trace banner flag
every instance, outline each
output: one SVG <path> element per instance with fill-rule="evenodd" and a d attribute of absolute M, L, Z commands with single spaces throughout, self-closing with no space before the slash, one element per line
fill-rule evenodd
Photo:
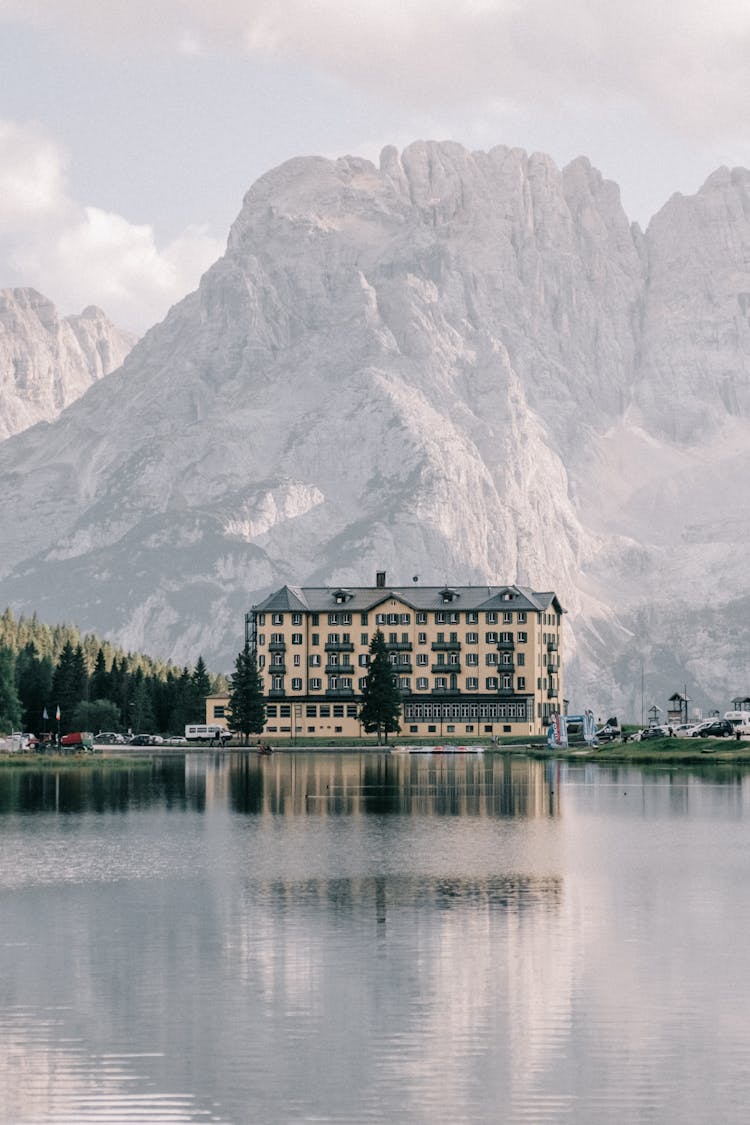
<path fill-rule="evenodd" d="M 46 721 L 48 718 L 48 713 L 45 705 L 43 712 L 43 719 Z"/>
<path fill-rule="evenodd" d="M 60 709 L 59 704 L 56 709 L 56 720 L 59 721 L 61 717 Z"/>

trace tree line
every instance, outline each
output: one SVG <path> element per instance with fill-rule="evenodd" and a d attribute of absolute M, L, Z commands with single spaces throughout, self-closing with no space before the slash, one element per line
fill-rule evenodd
<path fill-rule="evenodd" d="M 210 675 L 201 656 L 193 667 L 179 667 L 121 649 L 90 634 L 82 637 L 74 626 L 48 626 L 33 618 L 18 617 L 7 608 L 0 617 L 0 731 L 23 730 L 40 734 L 49 732 L 65 734 L 75 730 L 183 733 L 185 724 L 205 722 L 205 696 L 226 690 L 226 679 Z"/>

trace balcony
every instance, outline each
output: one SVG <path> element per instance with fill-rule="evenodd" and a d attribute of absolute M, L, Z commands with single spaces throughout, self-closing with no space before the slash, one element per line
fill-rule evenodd
<path fill-rule="evenodd" d="M 498 650 L 505 651 L 513 651 L 515 648 L 515 640 L 506 641 L 499 641 L 496 646 Z"/>
<path fill-rule="evenodd" d="M 354 644 L 351 642 L 330 642 L 325 644 L 324 648 L 326 652 L 354 652 Z"/>
<path fill-rule="evenodd" d="M 285 663 L 271 663 L 268 667 L 267 671 L 271 675 L 282 675 L 286 674 L 287 669 Z"/>
<path fill-rule="evenodd" d="M 547 691 L 547 699 L 554 699 L 558 698 L 558 688 L 549 688 Z"/>
<path fill-rule="evenodd" d="M 284 689 L 270 689 L 267 693 L 268 699 L 281 699 L 286 697 L 286 693 Z"/>
<path fill-rule="evenodd" d="M 412 646 L 411 642 L 385 642 L 385 649 L 390 652 L 395 651 L 412 651 Z"/>
<path fill-rule="evenodd" d="M 286 642 L 282 641 L 273 641 L 269 643 L 268 648 L 270 652 L 284 652 L 286 649 Z"/>
<path fill-rule="evenodd" d="M 399 675 L 413 674 L 413 668 L 411 662 L 407 663 L 390 664 L 390 666 L 393 673 Z"/>
<path fill-rule="evenodd" d="M 516 693 L 513 687 L 502 687 L 502 686 L 497 689 L 499 695 L 504 696 L 512 696 Z"/>
<path fill-rule="evenodd" d="M 461 665 L 457 663 L 455 664 L 436 664 L 431 666 L 431 670 L 432 674 L 445 675 L 457 674 L 461 672 Z"/>
<path fill-rule="evenodd" d="M 461 650 L 461 643 L 458 641 L 434 641 L 431 645 L 432 651 L 453 651 L 457 652 Z"/>
<path fill-rule="evenodd" d="M 500 665 L 496 666 L 499 674 L 511 674 L 515 672 L 516 666 L 514 662 L 510 663 L 503 663 Z"/>
<path fill-rule="evenodd" d="M 555 640 L 551 640 L 547 642 L 547 652 L 558 652 L 558 642 Z"/>
<path fill-rule="evenodd" d="M 330 689 L 331 688 L 325 690 L 325 695 L 328 697 L 353 697 L 355 693 L 353 688 L 336 688 Z"/>
<path fill-rule="evenodd" d="M 325 669 L 325 673 L 329 675 L 346 675 L 353 676 L 355 673 L 355 667 L 350 664 L 337 663 L 339 664 L 326 664 Z"/>

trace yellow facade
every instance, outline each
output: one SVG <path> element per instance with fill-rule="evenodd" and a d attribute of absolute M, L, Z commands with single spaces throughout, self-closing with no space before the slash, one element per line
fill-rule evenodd
<path fill-rule="evenodd" d="M 247 614 L 248 638 L 256 653 L 266 698 L 266 736 L 344 740 L 362 735 L 358 714 L 362 688 L 368 671 L 370 643 L 377 629 L 382 632 L 403 696 L 401 734 L 417 738 L 456 739 L 544 733 L 551 713 L 562 710 L 562 609 L 554 592 L 539 593 L 523 587 L 390 588 L 381 585 L 346 589 L 283 587 Z M 226 700 L 215 700 L 206 721 L 215 721 L 215 706 L 226 706 Z"/>

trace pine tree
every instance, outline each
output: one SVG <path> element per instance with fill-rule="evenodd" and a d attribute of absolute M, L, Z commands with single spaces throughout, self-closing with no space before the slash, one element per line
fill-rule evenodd
<path fill-rule="evenodd" d="M 370 646 L 370 654 L 371 660 L 362 695 L 359 717 L 364 728 L 368 733 L 377 732 L 379 744 L 383 733 L 387 744 L 389 732 L 396 732 L 400 730 L 399 719 L 401 708 L 401 695 L 394 672 L 389 660 L 383 634 L 379 629 L 373 636 Z"/>
<path fill-rule="evenodd" d="M 102 647 L 100 646 L 97 652 L 93 671 L 90 684 L 90 696 L 91 700 L 106 700 L 110 699 L 110 691 L 111 685 L 110 676 L 107 671 L 105 655 Z"/>
<path fill-rule="evenodd" d="M 235 672 L 230 676 L 228 725 L 233 732 L 241 734 L 246 744 L 250 735 L 262 733 L 265 721 L 265 711 L 262 678 L 258 670 L 255 652 L 246 641 L 244 649 L 238 655 L 235 662 Z"/>
<path fill-rule="evenodd" d="M 27 731 L 41 732 L 49 728 L 49 717 L 51 705 L 53 669 L 52 660 L 46 656 L 40 659 L 34 642 L 30 640 L 16 657 L 16 681 L 18 694 L 23 710 L 23 728 Z M 45 708 L 48 713 L 48 719 L 44 719 Z"/>
<path fill-rule="evenodd" d="M 82 650 L 80 644 L 74 649 L 69 639 L 64 645 L 54 672 L 52 685 L 53 707 L 59 706 L 61 715 L 61 733 L 67 733 L 72 730 L 73 712 L 77 704 L 86 698 L 87 679 Z"/>
<path fill-rule="evenodd" d="M 22 710 L 15 683 L 15 657 L 13 651 L 7 647 L 1 647 L 0 652 L 0 731 L 9 733 L 19 728 L 21 723 Z"/>
<path fill-rule="evenodd" d="M 206 705 L 206 698 L 212 694 L 212 688 L 211 681 L 202 657 L 199 655 L 196 665 L 190 677 L 190 685 L 189 690 L 186 723 L 205 723 Z"/>

